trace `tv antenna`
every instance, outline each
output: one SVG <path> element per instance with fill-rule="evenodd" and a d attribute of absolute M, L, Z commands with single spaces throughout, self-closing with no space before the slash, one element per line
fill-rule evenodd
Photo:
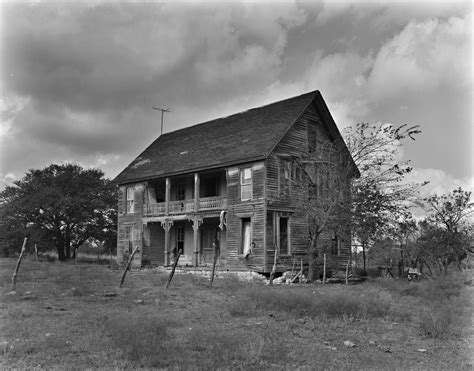
<path fill-rule="evenodd" d="M 161 111 L 161 136 L 163 133 L 163 127 L 164 113 L 167 112 L 171 112 L 171 110 L 167 108 L 165 108 L 151 107 L 155 110 Z"/>

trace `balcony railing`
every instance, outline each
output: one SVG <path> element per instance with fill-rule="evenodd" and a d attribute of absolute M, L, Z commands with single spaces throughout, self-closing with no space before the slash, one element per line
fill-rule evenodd
<path fill-rule="evenodd" d="M 223 196 L 216 196 L 214 197 L 200 198 L 198 204 L 198 211 L 222 210 L 227 208 L 227 198 Z M 194 199 L 187 199 L 189 200 L 175 201 L 169 201 L 169 215 L 184 214 L 196 211 L 195 210 L 194 206 L 195 204 Z M 161 202 L 159 203 L 152 203 L 144 204 L 143 211 L 145 216 L 162 216 L 166 214 L 166 202 Z"/>

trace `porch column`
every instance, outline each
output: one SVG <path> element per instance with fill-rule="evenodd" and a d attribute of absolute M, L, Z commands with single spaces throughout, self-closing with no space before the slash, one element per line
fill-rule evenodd
<path fill-rule="evenodd" d="M 170 180 L 167 176 L 165 184 L 165 215 L 169 215 L 170 194 Z"/>
<path fill-rule="evenodd" d="M 195 173 L 194 176 L 194 211 L 197 212 L 199 208 L 199 200 L 200 194 L 199 190 L 200 186 L 200 180 L 199 173 Z"/>
<path fill-rule="evenodd" d="M 165 231 L 165 237 L 164 258 L 164 265 L 169 267 L 170 263 L 170 230 L 173 224 L 173 222 L 169 220 L 165 220 L 162 224 L 163 227 Z"/>
<path fill-rule="evenodd" d="M 193 260 L 193 264 L 196 268 L 199 264 L 199 249 L 198 240 L 199 232 L 199 228 L 202 222 L 202 218 L 195 217 L 193 221 L 193 229 L 194 233 L 193 238 L 194 253 Z"/>

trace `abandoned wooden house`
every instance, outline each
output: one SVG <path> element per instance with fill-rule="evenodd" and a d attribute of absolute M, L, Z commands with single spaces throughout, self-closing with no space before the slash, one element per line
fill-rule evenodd
<path fill-rule="evenodd" d="M 295 262 L 307 264 L 308 236 L 307 216 L 301 207 L 308 196 L 307 189 L 301 185 L 302 173 L 295 162 L 310 158 L 318 146 L 339 141 L 339 151 L 349 153 L 319 90 L 161 135 L 115 178 L 115 182 L 119 187 L 118 216 L 118 259 L 123 262 L 137 245 L 141 248 L 134 258 L 133 265 L 169 266 L 173 259 L 173 252 L 181 251 L 180 265 L 201 266 L 212 264 L 214 240 L 220 245 L 220 269 L 270 272 L 277 252 L 279 271 L 290 270 Z M 344 216 L 337 231 L 329 230 L 321 235 L 336 265 L 344 267 L 351 255 L 350 225 Z M 337 180 L 343 183 L 343 203 L 349 207 L 350 193 L 349 189 L 350 176 Z"/>

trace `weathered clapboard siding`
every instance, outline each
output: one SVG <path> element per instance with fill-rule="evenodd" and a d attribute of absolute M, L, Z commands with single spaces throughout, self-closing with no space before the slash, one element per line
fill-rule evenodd
<path fill-rule="evenodd" d="M 227 245 L 226 264 L 228 268 L 248 270 L 263 271 L 264 253 L 264 225 L 265 220 L 264 211 L 264 187 L 265 171 L 263 162 L 256 162 L 258 163 L 247 164 L 236 167 L 229 167 L 227 173 L 227 193 L 228 201 L 227 224 Z M 251 222 L 251 241 L 256 244 L 250 256 L 246 258 L 243 257 L 240 250 L 241 246 L 242 232 L 241 233 L 242 226 L 241 222 L 243 218 L 250 218 Z M 252 167 L 252 199 L 248 201 L 241 201 L 240 188 L 240 171 L 248 167 Z"/>
<path fill-rule="evenodd" d="M 158 265 L 156 266 L 164 265 L 164 238 L 165 232 L 160 223 L 149 223 L 144 227 L 143 238 L 143 249 L 142 264 L 148 263 L 152 265 Z"/>
<path fill-rule="evenodd" d="M 278 263 L 278 270 L 287 270 L 292 268 L 295 260 L 303 259 L 306 266 L 307 258 L 306 254 L 309 243 L 306 216 L 301 207 L 306 201 L 308 196 L 305 187 L 302 187 L 301 178 L 296 169 L 290 169 L 290 188 L 285 187 L 284 166 L 285 161 L 293 162 L 291 166 L 296 166 L 291 159 L 293 155 L 301 159 L 310 159 L 329 160 L 330 153 L 322 149 L 333 140 L 326 125 L 322 120 L 315 106 L 311 104 L 293 125 L 271 153 L 266 162 L 267 179 L 266 181 L 267 209 L 276 212 L 290 212 L 290 250 L 291 256 L 279 256 Z M 349 220 L 344 218 L 341 222 L 340 233 L 340 244 L 339 255 L 331 256 L 329 269 L 336 269 L 344 267 L 350 257 L 350 233 Z M 267 215 L 266 228 L 266 243 L 267 255 L 265 271 L 271 270 L 274 256 L 273 223 Z M 319 242 L 323 252 L 331 252 L 332 231 L 325 231 L 321 234 Z M 347 187 L 347 194 L 351 193 Z M 350 203 L 346 201 L 346 206 Z"/>
<path fill-rule="evenodd" d="M 128 240 L 126 240 L 126 231 L 127 227 L 132 227 L 133 231 L 132 241 L 133 248 L 139 246 L 140 250 L 135 256 L 132 263 L 132 267 L 138 267 L 142 265 L 142 255 L 143 251 L 142 236 L 142 228 L 143 206 L 144 191 L 145 187 L 141 182 L 136 184 L 129 185 L 126 187 L 120 187 L 119 192 L 118 211 L 119 209 L 118 219 L 117 242 L 117 261 L 123 264 L 128 260 L 129 250 Z M 126 188 L 133 187 L 134 189 L 134 213 L 127 213 L 126 200 Z"/>

